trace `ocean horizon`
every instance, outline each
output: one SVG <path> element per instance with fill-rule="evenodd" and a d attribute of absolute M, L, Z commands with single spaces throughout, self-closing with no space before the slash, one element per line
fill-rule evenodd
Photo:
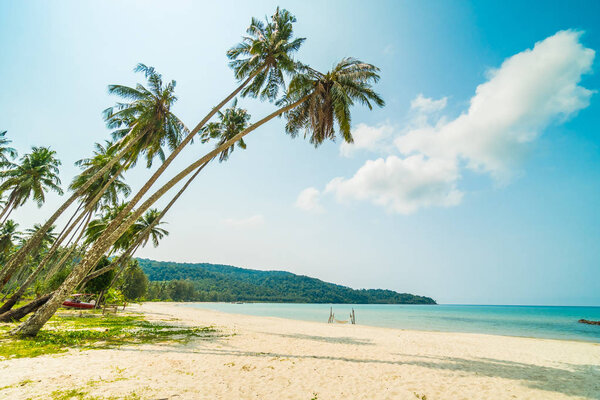
<path fill-rule="evenodd" d="M 354 308 L 357 324 L 378 327 L 429 331 L 475 333 L 536 338 L 587 341 L 600 343 L 600 326 L 579 323 L 578 319 L 600 320 L 600 306 L 542 306 L 520 305 L 470 305 L 448 304 L 426 305 L 364 304 L 270 303 L 229 303 L 203 302 L 201 303 L 184 303 L 188 307 L 201 308 L 228 313 L 259 316 L 266 316 L 327 323 L 331 307 L 337 320 L 349 320 L 349 314 Z"/>

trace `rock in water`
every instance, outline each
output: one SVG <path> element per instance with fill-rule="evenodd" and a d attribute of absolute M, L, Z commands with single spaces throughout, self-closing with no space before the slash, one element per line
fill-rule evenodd
<path fill-rule="evenodd" d="M 600 321 L 594 321 L 583 319 L 581 319 L 577 322 L 581 323 L 593 325 L 600 325 Z"/>

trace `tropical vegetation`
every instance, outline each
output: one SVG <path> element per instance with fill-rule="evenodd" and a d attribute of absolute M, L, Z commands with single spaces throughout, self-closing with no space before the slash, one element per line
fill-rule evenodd
<path fill-rule="evenodd" d="M 342 58 L 329 72 L 320 72 L 299 61 L 296 56 L 305 39 L 294 35 L 295 17 L 287 10 L 277 8 L 274 14 L 264 20 L 253 18 L 241 41 L 226 52 L 237 83 L 191 130 L 174 113 L 176 81 L 164 79 L 153 67 L 139 63 L 133 71 L 142 75 L 144 82 L 133 86 L 109 85 L 109 93 L 118 97 L 117 103 L 102 112 L 111 139 L 94 145 L 91 156 L 76 162 L 81 171 L 68 186 L 69 195 L 49 217 L 21 233 L 14 211 L 30 202 L 43 207 L 49 193 L 63 195 L 59 173 L 60 161 L 55 151 L 47 147 L 33 147 L 31 152 L 18 159 L 16 150 L 10 147 L 7 132 L 0 132 L 0 285 L 0 321 L 17 321 L 29 317 L 10 331 L 13 336 L 35 337 L 70 295 L 88 291 L 96 295 L 97 306 L 107 299 L 134 300 L 148 296 L 156 286 L 134 259 L 135 252 L 150 242 L 156 247 L 168 234 L 164 227 L 164 217 L 207 165 L 214 160 L 228 161 L 235 147 L 246 149 L 245 137 L 277 117 L 286 118 L 285 132 L 294 138 L 301 134 L 316 147 L 339 136 L 344 142 L 352 142 L 351 111 L 355 104 L 381 107 L 385 103 L 372 87 L 379 79 L 379 68 L 351 57 Z M 196 143 L 214 145 L 211 149 L 181 170 L 176 171 L 173 163 L 196 139 Z M 239 99 L 267 101 L 275 107 L 270 113 L 253 121 Z M 171 299 L 184 299 L 204 289 L 196 279 L 190 292 L 189 282 L 169 283 Z M 154 166 L 138 190 L 132 191 L 126 181 L 129 169 Z M 155 204 L 180 183 L 184 183 L 161 211 Z M 172 177 L 164 183 L 156 184 L 168 169 Z M 140 156 L 145 162 L 138 165 Z"/>

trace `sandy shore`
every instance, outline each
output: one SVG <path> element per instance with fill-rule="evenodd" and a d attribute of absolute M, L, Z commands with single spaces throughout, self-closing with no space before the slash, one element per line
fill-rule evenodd
<path fill-rule="evenodd" d="M 0 387 L 15 385 L 0 391 L 0 399 L 51 398 L 49 393 L 56 390 L 83 390 L 95 399 L 112 396 L 148 399 L 390 399 L 600 399 L 600 345 L 581 342 L 520 338 L 475 334 L 426 332 L 296 321 L 276 318 L 235 315 L 185 307 L 172 303 L 146 303 L 131 310 L 145 312 L 149 319 L 178 319 L 177 323 L 200 326 L 215 325 L 226 334 L 207 340 L 197 340 L 185 345 L 147 345 L 110 350 L 74 351 L 65 354 L 0 361 Z"/>

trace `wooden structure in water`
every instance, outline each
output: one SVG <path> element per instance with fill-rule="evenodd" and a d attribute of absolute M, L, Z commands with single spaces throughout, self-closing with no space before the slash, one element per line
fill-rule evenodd
<path fill-rule="evenodd" d="M 348 320 L 339 320 L 335 319 L 335 315 L 332 310 L 332 307 L 330 307 L 330 313 L 328 321 L 328 323 L 339 323 L 344 324 L 349 322 L 352 324 L 356 324 L 355 313 L 354 309 L 352 307 L 352 310 L 350 314 L 350 319 Z"/>

